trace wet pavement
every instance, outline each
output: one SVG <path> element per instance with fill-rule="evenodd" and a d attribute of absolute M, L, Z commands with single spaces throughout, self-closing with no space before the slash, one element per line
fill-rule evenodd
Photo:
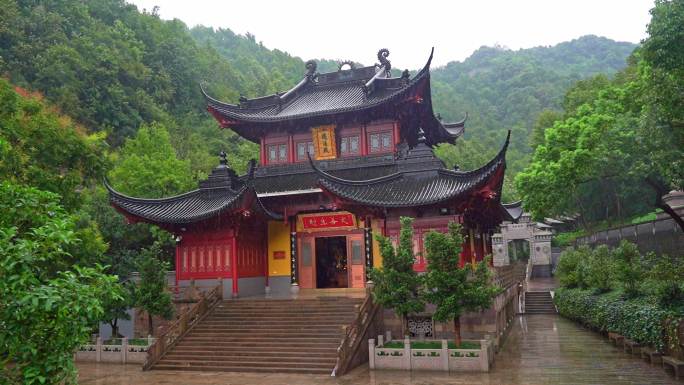
<path fill-rule="evenodd" d="M 139 365 L 124 365 L 79 363 L 79 383 L 83 385 L 179 384 L 188 385 L 199 384 L 254 385 L 317 385 L 321 384 L 352 385 L 386 385 L 511 384 L 684 384 L 684 381 L 677 381 L 658 366 L 651 366 L 635 356 L 627 355 L 600 336 L 556 315 L 530 315 L 517 317 L 508 337 L 496 358 L 493 370 L 488 373 L 460 373 L 446 374 L 430 372 L 369 371 L 367 365 L 359 367 L 347 375 L 339 378 L 317 375 L 276 374 L 270 373 L 211 373 L 156 371 L 142 372 Z"/>

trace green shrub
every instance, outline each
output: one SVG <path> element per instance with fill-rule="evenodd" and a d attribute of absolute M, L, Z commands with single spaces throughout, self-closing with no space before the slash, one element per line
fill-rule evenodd
<path fill-rule="evenodd" d="M 613 249 L 612 255 L 615 262 L 615 275 L 617 279 L 622 286 L 627 297 L 634 298 L 643 294 L 642 285 L 648 271 L 644 259 L 640 254 L 635 244 L 627 241 L 623 240 L 617 248 Z"/>
<path fill-rule="evenodd" d="M 639 343 L 651 345 L 662 352 L 666 344 L 664 329 L 664 322 L 669 318 L 677 315 L 661 307 L 656 303 L 643 298 L 639 299 L 632 298 L 624 299 L 619 292 L 615 292 L 597 295 L 591 290 L 560 288 L 555 293 L 554 301 L 561 315 L 603 332 L 612 331 L 620 334 Z"/>
<path fill-rule="evenodd" d="M 661 306 L 673 309 L 680 308 L 680 312 L 684 306 L 684 259 L 680 257 L 672 257 L 665 255 L 657 256 L 653 253 L 648 253 L 645 258 L 651 268 L 648 272 L 647 276 L 646 287 L 649 294 L 653 295 Z"/>
<path fill-rule="evenodd" d="M 583 236 L 587 235 L 586 230 L 575 230 L 577 231 L 565 232 L 556 234 L 552 239 L 552 246 L 557 247 L 567 247 L 573 244 L 576 239 Z"/>
<path fill-rule="evenodd" d="M 588 246 L 584 245 L 576 249 L 572 248 L 567 249 L 560 255 L 556 273 L 559 279 L 561 286 L 571 288 L 580 287 L 584 288 L 588 287 L 587 276 L 589 273 L 589 269 L 588 262 L 592 254 L 592 250 Z"/>
<path fill-rule="evenodd" d="M 611 283 L 613 272 L 613 262 L 611 252 L 607 245 L 601 245 L 593 250 L 590 254 L 587 262 L 586 281 L 587 287 L 593 288 L 599 293 L 607 292 L 611 290 Z"/>

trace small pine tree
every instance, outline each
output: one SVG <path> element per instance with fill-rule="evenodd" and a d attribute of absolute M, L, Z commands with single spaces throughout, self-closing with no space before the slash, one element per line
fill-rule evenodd
<path fill-rule="evenodd" d="M 159 260 L 160 246 L 156 243 L 142 252 L 138 263 L 138 267 L 140 275 L 140 281 L 136 290 L 136 302 L 138 307 L 144 310 L 148 313 L 148 331 L 149 335 L 153 335 L 153 322 L 152 318 L 155 314 L 169 320 L 173 314 L 173 307 L 170 294 L 166 290 L 166 273 L 169 269 L 169 263 Z"/>
<path fill-rule="evenodd" d="M 499 293 L 501 289 L 491 284 L 491 276 L 486 259 L 478 264 L 474 271 L 469 267 L 459 268 L 459 256 L 462 248 L 463 238 L 461 234 L 461 228 L 458 224 L 450 223 L 448 234 L 431 231 L 426 235 L 425 244 L 426 257 L 428 262 L 427 273 L 424 277 L 425 287 L 424 297 L 428 302 L 437 305 L 433 318 L 438 321 L 445 322 L 450 320 L 454 321 L 455 342 L 458 347 L 461 343 L 460 317 L 464 312 L 473 311 L 481 311 L 490 307 L 495 296 Z"/>
<path fill-rule="evenodd" d="M 408 314 L 420 312 L 425 308 L 420 296 L 420 278 L 413 268 L 414 261 L 413 248 L 413 231 L 412 227 L 413 219 L 408 217 L 400 217 L 401 226 L 399 246 L 395 249 L 389 238 L 379 235 L 375 235 L 380 244 L 380 252 L 383 258 L 382 269 L 372 269 L 370 275 L 374 283 L 373 294 L 375 301 L 386 308 L 393 309 L 400 320 L 403 334 L 407 332 L 406 323 L 406 318 Z"/>

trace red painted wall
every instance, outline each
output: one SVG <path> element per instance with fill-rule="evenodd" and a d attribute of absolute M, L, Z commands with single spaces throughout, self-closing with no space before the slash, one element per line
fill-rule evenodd
<path fill-rule="evenodd" d="M 233 237 L 232 231 L 228 230 L 220 230 L 216 231 L 206 231 L 199 233 L 187 233 L 182 235 L 181 241 L 177 244 L 176 251 L 176 271 L 178 280 L 185 280 L 193 278 L 198 279 L 206 279 L 223 277 L 230 278 L 232 271 L 232 261 L 231 257 Z"/>
<path fill-rule="evenodd" d="M 256 230 L 252 231 L 244 230 L 235 238 L 231 229 L 204 231 L 184 234 L 176 249 L 177 280 L 219 278 L 217 277 L 232 278 L 233 261 L 232 254 L 234 249 L 237 255 L 236 261 L 237 265 L 238 278 L 264 276 L 266 269 L 267 252 L 266 247 L 265 231 Z M 233 242 L 235 242 L 235 247 L 233 250 Z"/>
<path fill-rule="evenodd" d="M 237 241 L 237 256 L 238 278 L 263 276 L 266 270 L 267 256 L 267 250 L 266 229 L 262 230 L 258 229 L 253 231 L 242 231 L 238 234 Z"/>

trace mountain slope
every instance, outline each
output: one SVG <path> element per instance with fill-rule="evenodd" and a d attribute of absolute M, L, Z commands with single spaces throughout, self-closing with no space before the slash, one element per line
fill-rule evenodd
<path fill-rule="evenodd" d="M 441 146 L 437 153 L 451 165 L 455 163 L 466 169 L 478 166 L 496 153 L 508 129 L 513 131 L 508 157 L 509 168 L 507 174 L 508 181 L 528 163 L 531 150 L 529 143 L 532 128 L 540 112 L 545 109 L 560 110 L 563 97 L 567 89 L 578 80 L 600 73 L 611 75 L 626 66 L 626 59 L 636 46 L 596 36 L 586 36 L 550 47 L 538 47 L 514 51 L 496 47 L 482 47 L 462 62 L 452 62 L 443 67 L 434 69 L 432 75 L 434 109 L 447 120 L 459 119 L 467 112 L 469 117 L 466 127 L 465 139 L 455 146 Z M 508 182 L 506 192 L 511 200 L 516 197 Z"/>

